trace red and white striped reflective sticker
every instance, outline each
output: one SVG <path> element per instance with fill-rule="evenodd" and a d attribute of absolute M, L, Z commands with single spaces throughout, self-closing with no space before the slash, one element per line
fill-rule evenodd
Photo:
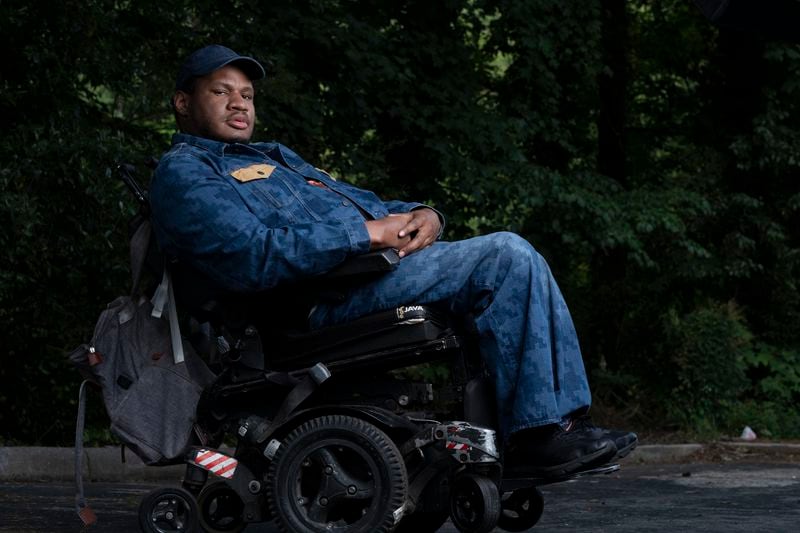
<path fill-rule="evenodd" d="M 471 447 L 467 444 L 463 443 L 457 443 L 452 441 L 448 441 L 446 444 L 446 448 L 448 449 L 461 450 L 469 450 L 470 448 Z"/>
<path fill-rule="evenodd" d="M 236 459 L 215 451 L 200 449 L 195 457 L 194 463 L 216 475 L 226 478 L 232 478 L 238 463 Z"/>

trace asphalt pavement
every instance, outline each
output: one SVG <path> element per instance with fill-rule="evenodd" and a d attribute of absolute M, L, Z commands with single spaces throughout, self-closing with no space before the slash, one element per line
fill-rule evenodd
<path fill-rule="evenodd" d="M 545 509 L 540 521 L 532 531 L 541 532 L 695 532 L 796 532 L 800 523 L 800 446 L 724 443 L 686 448 L 666 447 L 660 449 L 643 446 L 622 463 L 622 469 L 612 474 L 588 477 L 544 487 Z M 74 508 L 74 486 L 54 468 L 48 476 L 8 479 L 15 468 L 8 465 L 9 449 L 0 448 L 0 532 L 76 532 L 82 529 Z M 125 479 L 103 480 L 95 463 L 95 481 L 86 481 L 86 494 L 98 517 L 98 523 L 87 531 L 98 532 L 137 532 L 137 509 L 142 497 L 156 486 L 176 486 L 181 474 L 173 477 L 169 469 L 148 467 L 137 470 L 129 462 Z M 278 530 L 271 524 L 255 524 L 247 527 L 246 532 L 274 533 Z M 151 470 L 166 475 L 161 479 L 131 480 L 152 475 Z M 440 531 L 444 533 L 455 533 L 455 529 L 449 522 Z M 48 465 L 41 452 L 37 452 L 43 469 Z M 57 462 L 60 452 L 52 452 L 49 457 Z"/>

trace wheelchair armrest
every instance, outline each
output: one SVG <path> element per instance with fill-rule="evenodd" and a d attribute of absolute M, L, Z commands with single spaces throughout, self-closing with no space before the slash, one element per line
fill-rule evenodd
<path fill-rule="evenodd" d="M 370 273 L 388 272 L 395 269 L 400 260 L 398 253 L 395 249 L 390 248 L 386 248 L 351 257 L 337 267 L 321 276 L 322 279 L 334 279 Z"/>

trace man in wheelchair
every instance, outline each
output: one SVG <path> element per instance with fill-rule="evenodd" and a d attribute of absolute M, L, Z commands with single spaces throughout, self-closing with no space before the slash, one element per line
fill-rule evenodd
<path fill-rule="evenodd" d="M 339 298 L 319 298 L 308 315 L 308 327 L 313 331 L 357 321 L 374 314 L 406 306 L 432 306 L 456 317 L 471 317 L 482 361 L 493 385 L 497 430 L 504 456 L 503 469 L 539 479 L 558 479 L 596 468 L 627 454 L 637 443 L 636 434 L 598 428 L 589 421 L 590 392 L 575 330 L 567 307 L 546 262 L 527 241 L 512 233 L 497 233 L 455 242 L 439 241 L 445 221 L 441 213 L 420 203 L 381 200 L 373 193 L 333 179 L 279 143 L 249 143 L 256 119 L 254 82 L 266 74 L 257 61 L 215 44 L 196 51 L 187 58 L 178 74 L 173 104 L 179 130 L 157 167 L 150 188 L 151 219 L 158 243 L 165 256 L 197 272 L 207 290 L 231 294 L 251 295 L 304 284 L 356 257 L 374 250 L 396 249 L 400 258 L 394 269 L 342 287 Z"/>

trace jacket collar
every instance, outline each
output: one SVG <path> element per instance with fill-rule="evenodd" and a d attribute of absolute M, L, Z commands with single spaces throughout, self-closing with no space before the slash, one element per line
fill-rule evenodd
<path fill-rule="evenodd" d="M 211 152 L 219 157 L 224 157 L 227 152 L 236 152 L 240 153 L 252 150 L 258 151 L 257 147 L 264 143 L 258 143 L 258 145 L 252 145 L 240 143 L 226 143 L 213 140 L 184 133 L 178 132 L 173 135 L 172 140 L 172 146 L 183 143 Z"/>

